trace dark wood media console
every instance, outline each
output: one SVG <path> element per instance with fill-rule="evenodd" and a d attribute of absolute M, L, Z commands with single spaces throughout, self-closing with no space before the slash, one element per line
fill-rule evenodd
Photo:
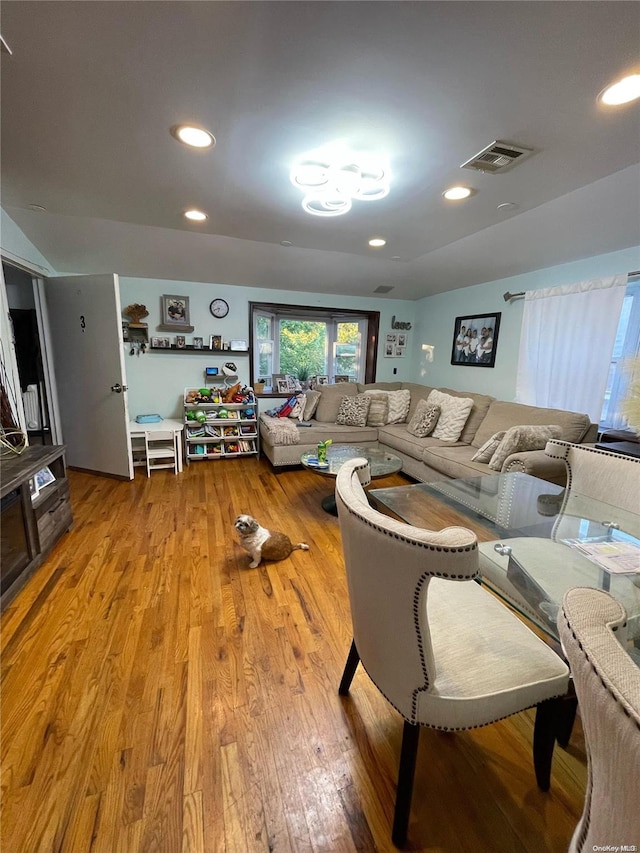
<path fill-rule="evenodd" d="M 20 455 L 2 457 L 0 464 L 0 495 L 1 501 L 0 528 L 1 562 L 1 604 L 2 610 L 12 600 L 31 574 L 36 570 L 61 536 L 73 526 L 73 519 L 66 470 L 64 446 L 34 446 L 26 448 Z M 50 481 L 35 494 L 36 476 L 48 468 L 44 478 Z"/>

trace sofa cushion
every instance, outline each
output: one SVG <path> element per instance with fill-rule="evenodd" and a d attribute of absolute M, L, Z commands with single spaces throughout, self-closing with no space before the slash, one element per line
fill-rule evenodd
<path fill-rule="evenodd" d="M 427 402 L 440 407 L 441 412 L 435 428 L 432 434 L 433 438 L 437 438 L 450 443 L 458 441 L 462 432 L 465 423 L 471 411 L 473 404 L 473 399 L 445 394 L 436 389 L 430 393 Z"/>
<path fill-rule="evenodd" d="M 372 398 L 365 394 L 360 394 L 355 396 L 343 396 L 340 405 L 336 419 L 336 424 L 358 427 L 365 427 L 367 424 L 367 417 Z"/>
<path fill-rule="evenodd" d="M 357 384 L 353 382 L 348 382 L 335 385 L 323 385 L 316 389 L 321 392 L 315 415 L 315 420 L 324 423 L 335 423 L 338 412 L 343 396 L 355 396 L 357 393 Z"/>
<path fill-rule="evenodd" d="M 431 386 L 422 385 L 417 383 L 402 382 L 402 390 L 409 390 L 410 394 L 410 407 L 407 419 L 408 422 L 415 413 L 415 411 L 420 400 L 426 400 L 431 392 L 434 388 Z"/>
<path fill-rule="evenodd" d="M 579 443 L 590 427 L 589 415 L 556 409 L 540 408 L 517 403 L 494 401 L 490 406 L 485 418 L 479 427 L 471 443 L 477 448 L 481 446 L 497 431 L 524 424 L 544 426 L 550 424 L 556 424 L 560 426 L 562 431 L 561 438 L 572 443 Z"/>
<path fill-rule="evenodd" d="M 507 457 L 514 453 L 531 450 L 539 450 L 544 449 L 548 440 L 560 437 L 561 427 L 556 425 L 518 425 L 507 430 L 489 462 L 489 468 L 500 472 Z"/>
<path fill-rule="evenodd" d="M 383 426 L 388 423 L 389 403 L 389 399 L 387 393 L 377 393 L 374 391 L 365 392 L 371 401 L 367 417 L 367 426 Z"/>
<path fill-rule="evenodd" d="M 364 391 L 365 394 L 370 395 L 373 393 L 387 395 L 389 409 L 387 423 L 404 423 L 407 419 L 410 406 L 410 392 L 407 390 L 385 391 L 381 390 L 373 391 Z"/>
<path fill-rule="evenodd" d="M 485 442 L 472 457 L 472 461 L 482 463 L 488 464 L 493 456 L 505 434 L 505 429 L 496 433 Z"/>
<path fill-rule="evenodd" d="M 437 389 L 444 393 L 454 396 L 458 396 L 473 399 L 473 407 L 460 436 L 460 441 L 470 444 L 473 440 L 480 425 L 484 420 L 489 409 L 495 398 L 492 396 L 466 391 L 458 391 L 444 387 Z"/>
<path fill-rule="evenodd" d="M 420 400 L 413 416 L 407 425 L 408 432 L 417 437 L 424 438 L 431 434 L 434 430 L 440 415 L 440 407 L 429 403 L 425 400 Z"/>
<path fill-rule="evenodd" d="M 399 390 L 404 387 L 402 383 L 398 381 L 394 382 L 378 382 L 363 384 L 358 382 L 358 392 L 363 393 L 369 390 L 377 390 L 390 391 Z"/>
<path fill-rule="evenodd" d="M 392 450 L 397 450 L 418 460 L 422 460 L 425 449 L 432 447 L 441 447 L 443 442 L 430 436 L 423 438 L 415 436 L 408 432 L 406 424 L 390 424 L 386 426 L 378 428 L 378 439 L 380 443 L 388 447 Z"/>
<path fill-rule="evenodd" d="M 473 462 L 473 457 L 475 450 L 472 446 L 463 444 L 453 445 L 441 445 L 433 446 L 424 449 L 422 459 L 424 464 L 435 471 L 452 478 L 458 479 L 476 477 L 482 475 L 494 475 L 497 473 L 488 468 L 486 463 Z"/>

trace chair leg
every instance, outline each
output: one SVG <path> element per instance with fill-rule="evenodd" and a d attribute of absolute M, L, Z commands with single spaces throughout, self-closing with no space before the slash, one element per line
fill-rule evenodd
<path fill-rule="evenodd" d="M 533 753 L 535 774 L 538 786 L 542 791 L 548 791 L 550 786 L 551 768 L 556 737 L 558 732 L 558 722 L 562 715 L 563 697 L 543 701 L 537 706 L 533 742 Z"/>
<path fill-rule="evenodd" d="M 406 841 L 412 796 L 418 745 L 420 732 L 420 726 L 404 721 L 403 736 L 399 768 L 392 838 L 394 845 L 399 848 L 404 847 Z"/>
<path fill-rule="evenodd" d="M 569 693 L 563 699 L 561 712 L 556 735 L 558 744 L 563 748 L 567 748 L 570 740 L 575 720 L 578 704 L 572 680 L 570 686 Z"/>
<path fill-rule="evenodd" d="M 349 688 L 360 660 L 360 658 L 354 641 L 353 639 L 351 645 L 341 681 L 339 687 L 339 695 L 346 696 L 349 692 Z"/>

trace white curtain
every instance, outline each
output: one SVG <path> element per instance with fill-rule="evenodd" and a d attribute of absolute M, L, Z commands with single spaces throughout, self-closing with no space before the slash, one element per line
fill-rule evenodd
<path fill-rule="evenodd" d="M 564 409 L 588 414 L 594 423 L 599 423 L 621 308 L 627 285 L 627 273 L 615 276 L 535 291 L 526 291 L 517 375 L 516 398 L 518 402 L 539 406 Z"/>

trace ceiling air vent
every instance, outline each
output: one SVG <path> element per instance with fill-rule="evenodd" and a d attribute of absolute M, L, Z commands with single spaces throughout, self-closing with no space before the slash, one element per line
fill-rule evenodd
<path fill-rule="evenodd" d="M 500 141 L 495 141 L 489 145 L 469 160 L 461 165 L 461 168 L 467 168 L 489 173 L 496 173 L 505 171 L 523 160 L 532 153 L 533 149 Z"/>

